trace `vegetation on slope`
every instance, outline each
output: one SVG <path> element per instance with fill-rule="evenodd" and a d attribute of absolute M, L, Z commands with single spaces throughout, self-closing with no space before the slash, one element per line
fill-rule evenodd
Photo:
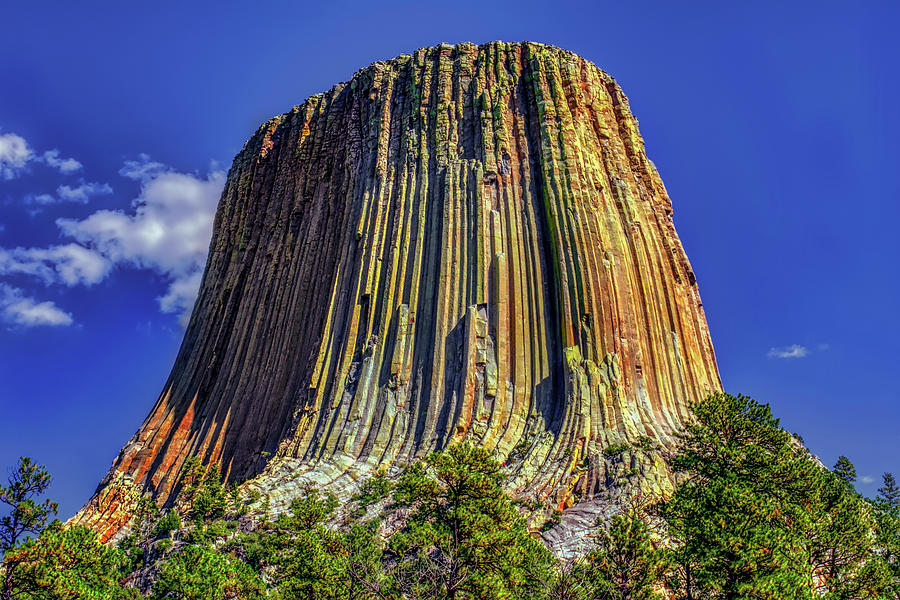
<path fill-rule="evenodd" d="M 51 479 L 46 470 L 24 457 L 0 495 L 9 512 L 0 521 L 1 599 L 119 599 L 140 598 L 198 600 L 241 599 L 448 599 L 649 600 L 666 597 L 689 600 L 736 599 L 900 599 L 900 487 L 888 472 L 875 500 L 864 499 L 854 490 L 855 468 L 844 456 L 829 472 L 772 416 L 769 407 L 746 397 L 716 393 L 694 407 L 694 421 L 680 433 L 680 451 L 667 459 L 678 481 L 671 495 L 653 504 L 634 501 L 597 530 L 594 549 L 575 562 L 560 565 L 528 527 L 522 508 L 503 491 L 504 468 L 485 450 L 467 445 L 452 446 L 408 467 L 396 483 L 381 474 L 366 482 L 339 518 L 335 496 L 310 487 L 293 500 L 288 511 L 274 518 L 249 514 L 249 505 L 260 498 L 246 498 L 223 485 L 218 470 L 191 459 L 184 467 L 177 505 L 162 512 L 148 497 L 141 504 L 130 534 L 114 548 L 100 543 L 90 529 L 48 522 L 57 509 L 51 501 L 39 502 Z"/>

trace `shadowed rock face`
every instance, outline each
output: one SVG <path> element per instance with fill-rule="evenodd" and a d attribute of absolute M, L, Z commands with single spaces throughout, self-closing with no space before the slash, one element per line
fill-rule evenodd
<path fill-rule="evenodd" d="M 673 227 L 671 203 L 645 148 L 624 95 L 611 77 L 577 55 L 542 44 L 440 45 L 369 66 L 341 84 L 263 125 L 235 159 L 218 209 L 210 254 L 200 293 L 177 360 L 158 402 L 77 519 L 111 536 L 126 522 L 136 494 L 150 490 L 161 503 L 176 492 L 179 468 L 190 455 L 220 464 L 229 481 L 245 481 L 280 502 L 302 481 L 314 481 L 342 489 L 379 468 L 392 469 L 452 442 L 466 440 L 493 449 L 508 463 L 513 493 L 562 507 L 593 498 L 625 478 L 642 489 L 663 487 L 668 479 L 656 448 L 671 448 L 674 430 L 688 417 L 688 404 L 720 386 L 714 355 L 693 272 Z"/>

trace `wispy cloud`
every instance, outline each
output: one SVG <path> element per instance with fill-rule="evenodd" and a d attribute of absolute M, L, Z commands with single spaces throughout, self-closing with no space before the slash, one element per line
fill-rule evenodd
<path fill-rule="evenodd" d="M 771 347 L 767 353 L 767 357 L 779 359 L 796 359 L 806 357 L 809 353 L 808 348 L 801 345 L 795 344 L 790 346 L 780 347 Z"/>
<path fill-rule="evenodd" d="M 170 167 L 159 162 L 153 161 L 149 155 L 143 153 L 138 155 L 138 160 L 131 160 L 125 161 L 124 166 L 119 170 L 119 174 L 124 177 L 138 181 L 146 182 L 155 178 L 164 173 L 173 171 Z"/>
<path fill-rule="evenodd" d="M 113 191 L 110 185 L 106 183 L 90 182 L 82 182 L 76 188 L 68 185 L 60 185 L 57 189 L 57 194 L 61 200 L 76 202 L 87 203 L 90 198 L 95 196 L 112 194 Z"/>
<path fill-rule="evenodd" d="M 58 169 L 63 174 L 70 174 L 81 170 L 83 166 L 79 161 L 73 158 L 60 158 L 60 151 L 55 149 L 44 152 L 40 160 L 49 166 Z"/>
<path fill-rule="evenodd" d="M 0 275 L 35 277 L 46 285 L 89 286 L 104 280 L 116 265 L 127 265 L 156 272 L 168 279 L 168 289 L 157 300 L 163 313 L 180 313 L 182 324 L 186 324 L 198 292 L 207 256 L 215 213 L 225 181 L 225 173 L 213 165 L 206 176 L 178 172 L 141 154 L 138 160 L 126 162 L 120 172 L 122 176 L 141 182 L 141 191 L 129 210 L 99 210 L 82 219 L 60 219 L 56 221 L 63 234 L 74 238 L 75 242 L 43 248 L 0 248 Z M 51 303 L 37 301 L 25 296 L 23 291 L 4 284 L 2 321 L 20 324 L 70 324 L 73 318 Z M 45 194 L 29 197 L 31 204 L 48 204 L 61 201 L 86 202 L 93 196 L 113 193 L 109 184 L 83 181 L 78 186 L 60 185 L 55 196 Z M 64 160 L 53 154 L 53 160 Z"/>
<path fill-rule="evenodd" d="M 40 204 L 44 205 L 49 204 L 53 204 L 57 202 L 57 198 L 50 194 L 44 194 L 34 195 L 30 195 L 25 197 L 25 204 Z M 38 209 L 39 211 L 42 209 Z"/>
<path fill-rule="evenodd" d="M 28 275 L 41 279 L 45 285 L 60 283 L 70 286 L 81 285 L 93 285 L 103 280 L 111 270 L 112 264 L 98 252 L 74 243 L 44 248 L 19 248 L 10 249 L 0 248 L 0 275 Z"/>
<path fill-rule="evenodd" d="M 8 324 L 28 327 L 45 325 L 50 326 L 67 326 L 73 324 L 74 320 L 70 314 L 63 311 L 51 301 L 40 302 L 24 294 L 21 289 L 16 288 L 4 283 L 0 283 L 0 320 Z"/>
<path fill-rule="evenodd" d="M 186 320 L 195 301 L 207 255 L 215 212 L 225 181 L 225 172 L 215 169 L 204 178 L 189 174 L 176 172 L 142 154 L 140 160 L 127 162 L 121 171 L 122 175 L 142 182 L 141 194 L 132 203 L 134 208 L 132 212 L 100 210 L 81 220 L 59 219 L 57 223 L 63 232 L 100 253 L 112 263 L 128 264 L 152 270 L 168 278 L 170 284 L 166 294 L 158 299 L 162 312 L 181 314 L 183 324 Z"/>
<path fill-rule="evenodd" d="M 821 353 L 829 351 L 831 347 L 829 343 L 819 343 L 813 347 L 809 347 L 804 345 L 796 344 L 780 347 L 771 347 L 766 354 L 769 359 L 797 359 L 804 358 L 814 353 Z"/>
<path fill-rule="evenodd" d="M 28 164 L 32 162 L 42 163 L 57 170 L 64 175 L 72 174 L 82 169 L 82 164 L 74 158 L 60 158 L 60 151 L 56 149 L 49 150 L 39 155 L 35 153 L 24 138 L 14 133 L 0 134 L 0 176 L 7 181 L 13 179 L 27 171 Z"/>
<path fill-rule="evenodd" d="M 875 477 L 869 475 L 865 475 L 860 477 L 860 482 L 864 484 L 871 484 L 876 482 L 876 481 Z"/>
<path fill-rule="evenodd" d="M 4 134 L 0 134 L 0 175 L 6 180 L 14 179 L 24 170 L 27 164 L 34 156 L 25 139 L 13 133 L 8 133 Z"/>
<path fill-rule="evenodd" d="M 29 195 L 25 197 L 25 204 L 33 204 L 46 205 L 66 202 L 87 203 L 93 197 L 112 194 L 113 190 L 109 184 L 96 182 L 86 182 L 82 180 L 77 186 L 73 186 L 65 184 L 58 186 L 55 196 L 47 193 L 35 195 Z"/>

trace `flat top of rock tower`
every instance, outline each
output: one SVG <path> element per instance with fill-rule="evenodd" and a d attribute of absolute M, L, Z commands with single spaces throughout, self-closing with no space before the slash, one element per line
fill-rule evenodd
<path fill-rule="evenodd" d="M 621 88 L 612 76 L 591 61 L 572 51 L 549 44 L 531 41 L 505 42 L 497 40 L 478 44 L 471 42 L 460 42 L 453 44 L 444 42 L 429 46 L 419 48 L 410 53 L 404 53 L 389 59 L 375 61 L 357 71 L 347 80 L 338 82 L 327 90 L 307 97 L 303 102 L 293 107 L 295 111 L 305 103 L 322 96 L 336 93 L 349 84 L 389 65 L 404 65 L 418 55 L 425 56 L 436 51 L 447 51 L 459 54 L 480 54 L 488 51 L 496 53 L 500 51 L 507 52 L 518 49 L 523 49 L 536 57 L 543 53 L 550 52 L 570 62 L 582 61 L 597 71 L 604 83 L 616 87 L 625 106 L 628 106 L 628 100 Z M 261 132 L 271 125 L 274 120 L 279 120 L 291 111 L 275 116 L 261 125 L 257 133 Z"/>

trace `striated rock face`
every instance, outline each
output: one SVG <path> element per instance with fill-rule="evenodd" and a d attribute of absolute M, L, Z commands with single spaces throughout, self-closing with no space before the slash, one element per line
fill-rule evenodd
<path fill-rule="evenodd" d="M 342 490 L 379 469 L 393 469 L 452 442 L 468 440 L 496 451 L 510 469 L 512 493 L 562 508 L 593 500 L 623 480 L 638 488 L 658 488 L 668 481 L 658 449 L 672 448 L 674 431 L 688 415 L 688 403 L 720 387 L 714 355 L 693 272 L 673 227 L 671 202 L 645 148 L 624 95 L 611 77 L 577 55 L 542 44 L 440 45 L 369 66 L 345 82 L 264 124 L 235 159 L 219 207 L 202 287 L 176 363 L 155 407 L 115 462 L 109 476 L 76 519 L 112 535 L 128 519 L 128 499 L 149 490 L 161 503 L 172 497 L 183 460 L 195 455 L 219 464 L 230 481 L 245 481 L 281 503 L 300 481 L 313 480 Z"/>

